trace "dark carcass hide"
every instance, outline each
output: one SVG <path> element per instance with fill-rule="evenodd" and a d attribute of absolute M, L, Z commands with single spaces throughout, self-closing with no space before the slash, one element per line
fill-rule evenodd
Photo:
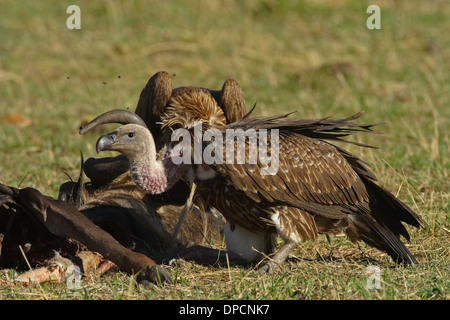
<path fill-rule="evenodd" d="M 179 234 L 174 238 L 173 233 L 187 196 L 181 192 L 168 203 L 167 195 L 153 197 L 146 195 L 139 191 L 129 177 L 129 173 L 125 172 L 106 184 L 97 186 L 93 183 L 68 182 L 61 186 L 60 195 L 58 200 L 47 197 L 34 188 L 17 189 L 0 184 L 0 267 L 26 269 L 46 265 L 47 276 L 40 276 L 41 272 L 33 271 L 33 277 L 23 276 L 24 281 L 46 281 L 50 275 L 52 281 L 63 281 L 64 266 L 76 265 L 85 273 L 92 269 L 97 269 L 100 273 L 113 262 L 122 270 L 129 273 L 139 272 L 138 280 L 155 282 L 171 282 L 170 275 L 155 263 L 176 256 L 186 248 L 191 248 L 189 252 L 198 245 L 216 245 L 220 243 L 223 224 L 222 218 L 206 214 L 195 207 L 188 212 L 187 222 L 182 225 Z"/>
<path fill-rule="evenodd" d="M 32 188 L 17 189 L 1 185 L 1 199 L 0 224 L 3 237 L 0 265 L 4 267 L 21 267 L 26 263 L 30 268 L 44 263 L 54 256 L 55 251 L 63 256 L 72 257 L 74 262 L 81 259 L 78 254 L 87 248 L 91 251 L 101 254 L 103 258 L 112 261 L 122 270 L 129 273 L 140 272 L 141 279 L 153 282 L 171 282 L 170 275 L 152 259 L 140 253 L 135 252 L 121 244 L 110 234 L 96 225 L 72 204 L 50 198 L 43 195 L 37 190 Z M 105 210 L 100 205 L 97 210 Z"/>
<path fill-rule="evenodd" d="M 189 209 L 185 221 L 181 226 L 179 232 L 175 231 L 189 194 L 189 190 L 184 182 L 180 182 L 169 192 L 158 195 L 150 195 L 138 189 L 132 180 L 128 169 L 124 172 L 109 173 L 111 177 L 119 174 L 111 181 L 103 185 L 97 183 L 92 175 L 89 183 L 69 182 L 61 186 L 59 199 L 76 205 L 79 210 L 97 225 L 111 233 L 119 241 L 124 245 L 153 259 L 158 262 L 166 261 L 171 258 L 179 256 L 187 248 L 194 246 L 221 246 L 224 221 L 220 214 L 207 213 L 195 206 Z M 89 158 L 84 167 L 90 170 L 94 167 L 97 173 L 102 172 L 104 164 L 108 164 L 110 160 L 117 162 L 117 158 L 103 158 L 99 159 Z"/>

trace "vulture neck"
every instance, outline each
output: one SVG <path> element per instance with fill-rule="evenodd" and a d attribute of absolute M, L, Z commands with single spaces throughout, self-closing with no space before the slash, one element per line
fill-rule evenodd
<path fill-rule="evenodd" d="M 177 165 L 173 163 L 172 158 L 173 155 L 168 152 L 162 158 L 158 160 L 155 144 L 152 138 L 151 141 L 142 152 L 139 157 L 130 158 L 131 163 L 130 168 L 132 178 L 138 188 L 147 193 L 152 194 L 160 194 L 170 189 L 184 174 L 187 168 L 184 164 Z"/>

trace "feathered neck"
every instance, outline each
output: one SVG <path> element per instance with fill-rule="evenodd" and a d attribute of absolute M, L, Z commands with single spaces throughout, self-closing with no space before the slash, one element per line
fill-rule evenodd
<path fill-rule="evenodd" d="M 167 151 L 161 159 L 157 159 L 157 155 L 154 143 L 148 145 L 147 150 L 143 150 L 143 151 L 138 158 L 130 158 L 130 167 L 131 177 L 140 190 L 150 194 L 160 194 L 170 189 L 183 175 L 187 169 L 186 164 L 180 164 L 178 165 L 173 163 L 172 158 L 175 155 Z"/>

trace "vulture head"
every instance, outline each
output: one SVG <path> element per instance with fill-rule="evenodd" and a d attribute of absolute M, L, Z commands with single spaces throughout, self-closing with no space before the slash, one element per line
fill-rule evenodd
<path fill-rule="evenodd" d="M 102 124 L 111 123 L 116 123 L 125 124 L 114 131 L 100 137 L 97 141 L 96 146 L 97 152 L 109 150 L 118 152 L 124 155 L 129 159 L 131 176 L 138 188 L 147 193 L 154 194 L 158 194 L 166 191 L 172 187 L 181 177 L 187 169 L 183 164 L 174 164 L 172 158 L 177 154 L 169 150 L 162 155 L 158 155 L 153 137 L 151 133 L 141 118 L 134 113 L 124 110 L 112 110 L 99 116 L 86 125 L 80 128 L 80 134 L 84 133 L 92 128 Z"/>
<path fill-rule="evenodd" d="M 140 153 L 145 153 L 152 157 L 156 158 L 156 151 L 153 138 L 148 129 L 142 126 L 134 124 L 127 124 L 108 134 L 101 136 L 96 143 L 96 149 L 97 153 L 108 150 L 112 151 L 116 151 L 128 157 L 132 161 L 137 161 Z"/>

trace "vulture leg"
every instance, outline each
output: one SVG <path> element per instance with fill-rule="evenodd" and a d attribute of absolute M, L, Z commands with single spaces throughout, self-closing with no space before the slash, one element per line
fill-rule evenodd
<path fill-rule="evenodd" d="M 138 281 L 142 283 L 148 282 L 159 283 L 172 283 L 172 279 L 168 273 L 151 259 L 144 255 L 124 247 L 107 232 L 96 225 L 78 210 L 73 205 L 44 196 L 38 190 L 31 188 L 17 189 L 0 184 L 0 204 L 6 204 L 15 206 L 28 214 L 39 222 L 52 234 L 58 237 L 65 238 L 72 238 L 78 241 L 91 250 L 100 253 L 104 258 L 113 262 L 122 270 L 131 274 L 139 272 Z"/>
<path fill-rule="evenodd" d="M 265 262 L 260 268 L 259 270 L 261 274 L 272 274 L 275 270 L 275 269 L 280 267 L 282 263 L 286 260 L 289 254 L 298 246 L 298 241 L 288 240 L 275 254 L 273 257 L 269 258 L 268 257 L 269 261 Z"/>
<path fill-rule="evenodd" d="M 178 221 L 176 225 L 172 234 L 172 241 L 176 241 L 176 240 L 184 222 L 186 217 L 191 210 L 193 206 L 193 199 L 195 192 L 196 188 L 196 184 L 192 182 L 190 193 L 182 210 Z"/>

